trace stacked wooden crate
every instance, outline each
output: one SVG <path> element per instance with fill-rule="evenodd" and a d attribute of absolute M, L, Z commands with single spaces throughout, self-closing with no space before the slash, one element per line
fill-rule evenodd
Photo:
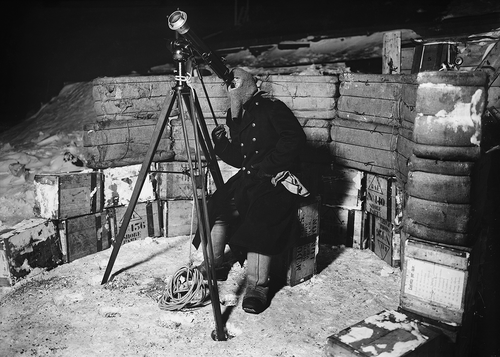
<path fill-rule="evenodd" d="M 378 256 L 391 266 L 396 267 L 400 266 L 401 262 L 401 222 L 403 214 L 405 199 L 404 191 L 398 186 L 395 178 L 370 173 L 366 173 L 366 192 L 364 206 L 364 211 L 365 239 L 369 244 L 370 249 Z"/>
<path fill-rule="evenodd" d="M 322 198 L 321 217 L 321 242 L 327 244 L 339 246 L 342 245 L 359 249 L 363 249 L 367 247 L 363 233 L 363 216 L 362 212 L 363 192 L 364 172 L 362 171 L 337 165 L 321 165 L 321 169 L 317 170 L 311 170 L 309 165 L 309 173 L 317 175 L 321 178 L 320 193 Z"/>

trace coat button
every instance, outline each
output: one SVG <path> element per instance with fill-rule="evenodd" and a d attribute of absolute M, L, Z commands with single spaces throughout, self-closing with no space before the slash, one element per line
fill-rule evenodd
<path fill-rule="evenodd" d="M 250 176 L 251 173 L 248 169 L 247 174 L 249 174 Z"/>
<path fill-rule="evenodd" d="M 244 156 L 243 154 L 243 158 L 246 159 L 247 157 L 246 153 Z"/>
<path fill-rule="evenodd" d="M 246 170 L 246 167 L 242 167 L 242 170 Z"/>
<path fill-rule="evenodd" d="M 244 143 L 241 143 L 240 146 L 243 147 L 244 145 Z"/>
<path fill-rule="evenodd" d="M 255 142 L 256 140 L 256 138 L 252 138 L 252 141 Z"/>
<path fill-rule="evenodd" d="M 257 154 L 260 152 L 257 150 L 254 152 Z"/>
<path fill-rule="evenodd" d="M 255 127 L 257 125 L 254 123 L 252 123 L 252 127 Z"/>

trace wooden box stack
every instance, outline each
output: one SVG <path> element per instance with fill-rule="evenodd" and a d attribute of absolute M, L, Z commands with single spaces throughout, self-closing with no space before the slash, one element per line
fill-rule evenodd
<path fill-rule="evenodd" d="M 363 240 L 362 209 L 364 172 L 357 170 L 333 164 L 330 168 L 321 171 L 321 189 L 320 191 L 322 199 L 321 212 L 321 242 L 327 244 L 339 246 L 342 245 L 359 249 L 363 249 L 367 246 Z"/>
<path fill-rule="evenodd" d="M 110 237 L 107 227 L 106 214 L 104 204 L 104 183 L 105 177 L 102 172 L 96 171 L 91 172 L 65 173 L 54 175 L 35 175 L 35 211 L 38 216 L 49 220 L 57 226 L 57 231 L 63 261 L 68 262 L 108 248 L 110 244 Z"/>
<path fill-rule="evenodd" d="M 366 192 L 365 211 L 366 215 L 365 220 L 367 239 L 370 243 L 370 247 L 373 252 L 383 260 L 393 267 L 399 266 L 401 261 L 401 245 L 400 224 L 403 213 L 404 201 L 404 196 L 403 192 L 398 186 L 395 178 L 368 173 L 366 176 Z"/>
<path fill-rule="evenodd" d="M 299 239 L 291 243 L 284 253 L 277 256 L 273 260 L 271 271 L 273 276 L 279 280 L 283 280 L 286 285 L 294 286 L 308 280 L 313 277 L 316 272 L 316 259 L 319 249 L 319 234 L 320 218 L 319 214 L 321 203 L 320 197 L 310 197 L 302 200 L 299 205 L 297 213 L 301 231 Z"/>

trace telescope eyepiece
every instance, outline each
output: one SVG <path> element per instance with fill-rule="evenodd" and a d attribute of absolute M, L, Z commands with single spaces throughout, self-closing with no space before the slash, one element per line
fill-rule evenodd
<path fill-rule="evenodd" d="M 188 24 L 187 23 L 187 14 L 181 10 L 177 10 L 172 13 L 168 18 L 168 25 L 170 29 L 176 31 L 180 34 L 183 35 L 188 32 L 190 28 Z"/>

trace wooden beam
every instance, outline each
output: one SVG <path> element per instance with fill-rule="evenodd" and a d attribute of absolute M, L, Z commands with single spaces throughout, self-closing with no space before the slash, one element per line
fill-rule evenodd
<path fill-rule="evenodd" d="M 382 68 L 382 74 L 399 74 L 401 71 L 401 31 L 393 31 L 384 33 L 383 39 Z"/>

